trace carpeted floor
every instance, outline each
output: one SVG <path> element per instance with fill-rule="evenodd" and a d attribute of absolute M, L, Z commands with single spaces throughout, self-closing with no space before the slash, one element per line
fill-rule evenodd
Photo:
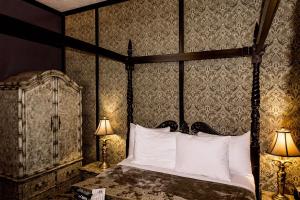
<path fill-rule="evenodd" d="M 58 194 L 60 195 L 56 195 L 48 199 L 51 200 L 73 200 L 74 198 L 73 194 Z"/>

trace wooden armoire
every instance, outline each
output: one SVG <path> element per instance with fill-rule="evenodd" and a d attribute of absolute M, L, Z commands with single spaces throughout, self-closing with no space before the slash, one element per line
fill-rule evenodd
<path fill-rule="evenodd" d="M 0 199 L 45 199 L 54 192 L 58 192 L 62 188 L 78 180 L 79 168 L 82 163 L 82 120 L 81 87 L 60 71 L 52 70 L 42 72 L 34 72 L 24 73 L 9 78 L 3 82 L 0 82 L 0 184 Z"/>

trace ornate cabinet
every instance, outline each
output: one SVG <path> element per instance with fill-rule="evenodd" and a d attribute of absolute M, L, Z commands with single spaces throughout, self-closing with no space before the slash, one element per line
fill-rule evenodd
<path fill-rule="evenodd" d="M 4 82 L 0 82 L 0 115 L 1 119 L 0 124 L 0 197 L 6 197 L 6 199 L 28 199 L 40 196 L 49 190 L 54 191 L 59 185 L 75 178 L 79 173 L 78 169 L 81 165 L 82 156 L 81 141 L 82 136 L 81 89 L 75 82 L 70 80 L 64 73 L 54 70 L 43 72 L 38 72 L 24 73 L 8 79 Z"/>

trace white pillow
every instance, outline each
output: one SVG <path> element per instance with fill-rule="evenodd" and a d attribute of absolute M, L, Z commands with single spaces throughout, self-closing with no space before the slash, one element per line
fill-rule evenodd
<path fill-rule="evenodd" d="M 129 144 L 128 157 L 126 158 L 132 159 L 134 156 L 134 152 L 135 140 L 136 126 L 138 126 L 132 123 L 130 123 L 130 131 Z M 140 126 L 141 128 L 146 129 L 152 131 L 169 132 L 170 132 L 170 127 L 162 128 L 147 128 Z"/>
<path fill-rule="evenodd" d="M 198 136 L 205 137 L 230 137 L 229 150 L 229 167 L 230 171 L 232 174 L 243 175 L 247 175 L 252 174 L 251 166 L 250 149 L 250 131 L 240 136 L 225 136 L 213 135 L 201 132 L 197 133 Z"/>
<path fill-rule="evenodd" d="M 161 132 L 145 130 L 140 130 L 140 126 L 137 125 L 136 130 L 135 138 L 134 157 L 133 163 L 141 165 L 147 165 L 164 168 L 170 169 L 174 169 L 175 165 L 176 151 L 176 134 L 166 134 L 165 132 Z"/>
<path fill-rule="evenodd" d="M 228 146 L 230 138 L 228 137 L 199 137 L 191 135 L 179 134 L 178 133 L 176 145 L 177 146 L 176 157 L 176 164 L 175 171 L 193 174 L 202 175 L 212 178 L 226 181 L 230 181 L 230 177 L 228 155 Z"/>

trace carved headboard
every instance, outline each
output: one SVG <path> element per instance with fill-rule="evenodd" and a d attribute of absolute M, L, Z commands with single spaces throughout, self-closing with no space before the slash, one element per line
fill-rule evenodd
<path fill-rule="evenodd" d="M 163 128 L 170 127 L 171 132 L 173 132 L 177 130 L 178 128 L 178 124 L 174 121 L 170 120 L 168 120 L 161 123 L 161 124 L 156 127 L 159 128 Z"/>
<path fill-rule="evenodd" d="M 217 131 L 212 128 L 212 127 L 207 124 L 203 122 L 196 122 L 192 124 L 191 129 L 192 133 L 197 134 L 195 133 L 202 132 L 215 135 L 223 135 L 221 134 Z"/>

